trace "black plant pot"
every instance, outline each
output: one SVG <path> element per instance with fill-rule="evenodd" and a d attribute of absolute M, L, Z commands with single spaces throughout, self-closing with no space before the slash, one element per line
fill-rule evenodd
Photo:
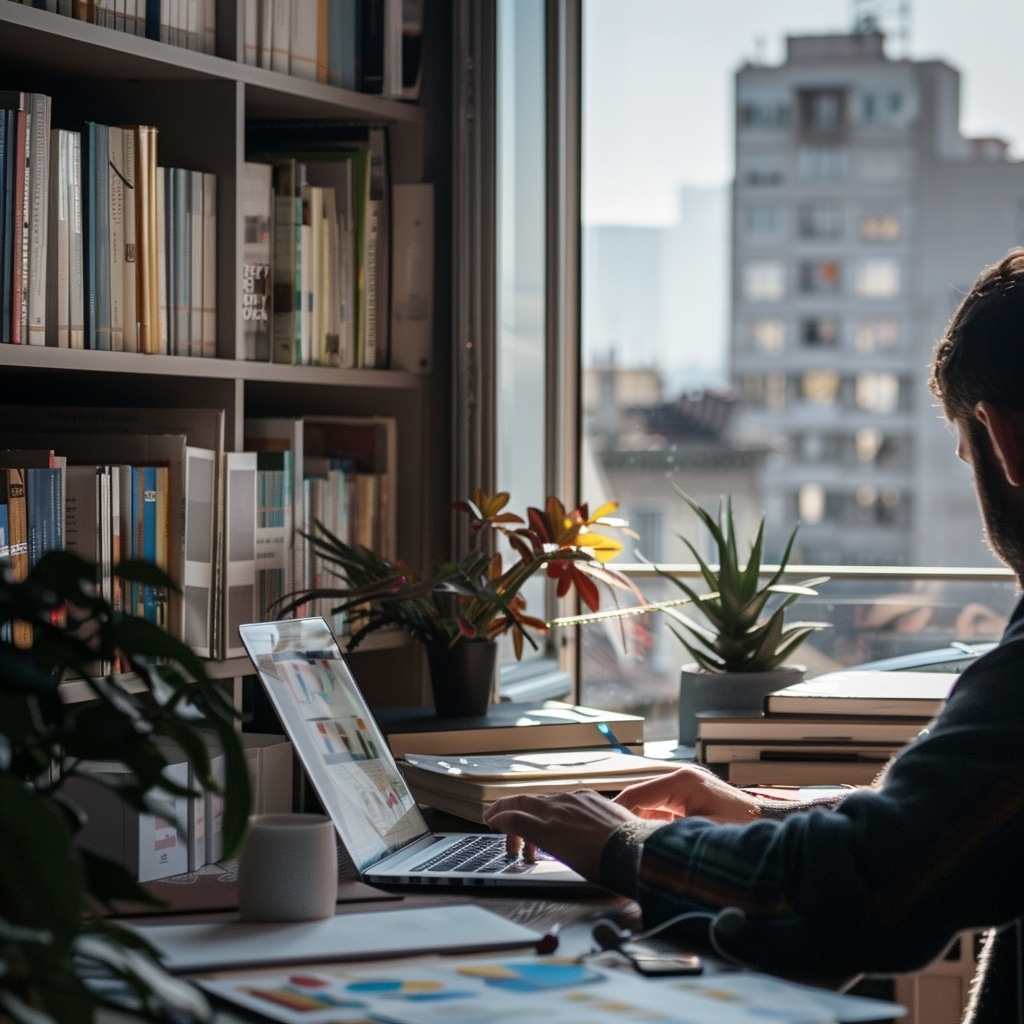
<path fill-rule="evenodd" d="M 426 648 L 435 707 L 438 715 L 444 717 L 476 717 L 485 715 L 493 697 L 495 667 L 497 659 L 497 642 L 460 640 L 450 647 L 446 642 L 432 642 Z"/>

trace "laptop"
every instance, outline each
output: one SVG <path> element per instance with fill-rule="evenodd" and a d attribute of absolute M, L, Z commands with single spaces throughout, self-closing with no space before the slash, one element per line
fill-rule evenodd
<path fill-rule="evenodd" d="M 492 833 L 435 833 L 430 830 L 408 788 L 383 735 L 358 688 L 328 623 L 321 616 L 241 625 L 239 630 L 242 642 L 324 808 L 331 817 L 344 846 L 364 881 L 379 885 L 541 887 L 594 887 L 583 877 L 560 862 L 539 852 L 536 863 L 506 856 L 504 836 Z"/>

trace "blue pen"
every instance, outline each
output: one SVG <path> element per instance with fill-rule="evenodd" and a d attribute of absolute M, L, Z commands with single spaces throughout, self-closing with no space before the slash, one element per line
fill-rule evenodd
<path fill-rule="evenodd" d="M 634 752 L 620 742 L 613 731 L 608 724 L 604 722 L 597 723 L 597 728 L 608 741 L 617 751 L 627 754 L 633 754 Z"/>

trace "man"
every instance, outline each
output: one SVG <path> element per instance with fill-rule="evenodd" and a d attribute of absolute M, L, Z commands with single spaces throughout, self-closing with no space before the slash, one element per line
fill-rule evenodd
<path fill-rule="evenodd" d="M 646 928 L 690 912 L 679 933 L 708 939 L 737 962 L 800 979 L 833 982 L 865 972 L 893 973 L 918 969 L 932 960 L 961 929 L 991 928 L 965 1020 L 978 1024 L 1024 1022 L 1024 600 L 1018 605 L 999 645 L 962 673 L 941 715 L 891 763 L 877 786 L 857 791 L 826 808 L 806 806 L 778 818 L 763 804 L 696 767 L 628 788 L 612 802 L 587 791 L 550 797 L 513 797 L 495 803 L 487 815 L 489 825 L 553 853 L 589 878 L 640 901 Z M 988 543 L 999 557 L 1024 581 L 1024 250 L 1016 250 L 982 274 L 959 308 L 934 354 L 930 386 L 958 437 L 958 456 L 970 464 Z"/>

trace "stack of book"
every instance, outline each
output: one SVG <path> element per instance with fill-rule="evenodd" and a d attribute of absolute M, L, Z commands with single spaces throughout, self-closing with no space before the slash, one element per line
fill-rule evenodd
<path fill-rule="evenodd" d="M 699 712 L 696 758 L 735 785 L 864 785 L 872 783 L 887 762 L 941 710 L 957 677 L 955 673 L 848 670 L 829 673 L 770 694 L 765 700 L 763 713 Z"/>

